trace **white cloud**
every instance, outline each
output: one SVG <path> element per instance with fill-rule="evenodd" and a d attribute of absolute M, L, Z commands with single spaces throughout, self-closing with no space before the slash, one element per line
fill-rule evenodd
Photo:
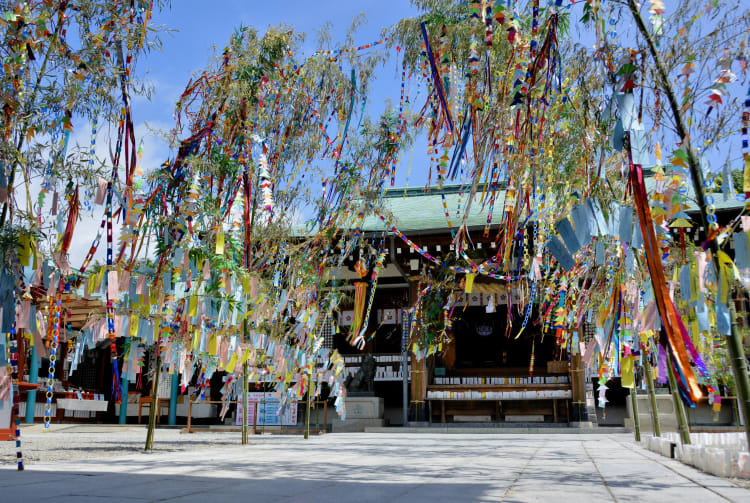
<path fill-rule="evenodd" d="M 79 193 L 81 198 L 80 219 L 76 225 L 69 253 L 70 265 L 76 268 L 81 266 L 96 236 L 105 213 L 105 205 L 93 205 L 94 193 L 86 197 L 82 188 Z M 172 125 L 160 121 L 142 122 L 135 126 L 136 146 L 142 148 L 142 156 L 137 164 L 147 173 L 161 165 L 169 157 L 169 148 L 165 141 L 158 135 L 158 131 L 167 129 Z M 111 126 L 101 127 L 97 136 L 95 152 L 96 164 L 111 168 L 110 149 L 114 150 L 116 130 Z M 78 124 L 69 140 L 68 153 L 74 157 L 78 154 L 87 158 L 91 142 L 91 124 Z M 50 192 L 45 199 L 41 214 L 44 228 L 57 223 L 57 217 L 51 215 L 53 197 Z M 42 187 L 42 179 L 35 179 L 30 184 L 29 189 L 35 212 L 39 211 L 36 203 Z M 106 231 L 102 236 L 102 240 L 94 256 L 100 263 L 106 263 Z M 26 189 L 17 183 L 15 190 L 18 207 L 26 208 Z M 115 255 L 122 225 L 121 221 L 113 221 L 113 246 Z M 57 180 L 54 185 L 61 195 L 67 180 Z M 58 209 L 61 213 L 66 209 L 63 197 L 58 200 Z M 91 205 L 91 210 L 87 209 L 84 203 L 85 198 Z M 41 248 L 48 252 L 50 247 L 45 244 Z M 38 141 L 48 141 L 48 138 L 40 137 Z M 56 236 L 52 243 L 56 242 Z"/>
<path fill-rule="evenodd" d="M 160 122 L 154 123 L 141 123 L 135 126 L 135 135 L 137 148 L 142 148 L 142 156 L 138 163 L 146 174 L 161 165 L 167 158 L 169 154 L 168 145 L 152 131 L 165 130 L 170 126 Z M 82 217 L 78 224 L 70 250 L 70 260 L 73 267 L 78 267 L 82 264 L 99 229 L 104 213 L 104 205 L 93 206 L 93 212 L 86 214 L 82 211 Z M 116 256 L 122 225 L 122 218 L 118 221 L 113 221 L 113 248 Z M 105 264 L 106 258 L 106 232 L 102 237 L 102 241 L 93 259 Z M 110 166 L 108 146 L 100 145 L 97 140 L 97 158 L 104 159 L 103 154 L 107 156 L 106 164 Z"/>

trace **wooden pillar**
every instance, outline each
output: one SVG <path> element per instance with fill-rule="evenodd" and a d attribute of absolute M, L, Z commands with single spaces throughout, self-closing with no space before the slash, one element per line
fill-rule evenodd
<path fill-rule="evenodd" d="M 419 421 L 424 417 L 426 392 L 426 371 L 427 373 L 426 359 L 424 358 L 418 361 L 414 355 L 411 355 L 412 378 L 411 383 L 411 393 L 413 409 L 415 412 L 415 420 Z"/>
<path fill-rule="evenodd" d="M 427 377 L 426 373 L 427 367 L 425 358 L 418 362 L 415 356 L 411 353 L 411 385 L 410 389 L 412 410 L 414 410 L 414 419 L 417 421 L 424 420 Z M 410 288 L 409 297 L 412 308 L 416 305 L 418 294 L 420 276 L 409 276 L 409 282 Z M 407 347 L 407 351 L 411 349 Z"/>
<path fill-rule="evenodd" d="M 574 411 L 573 416 L 575 421 L 583 421 L 586 412 L 584 372 L 582 356 L 579 352 L 571 356 L 570 376 L 571 380 L 572 402 Z"/>

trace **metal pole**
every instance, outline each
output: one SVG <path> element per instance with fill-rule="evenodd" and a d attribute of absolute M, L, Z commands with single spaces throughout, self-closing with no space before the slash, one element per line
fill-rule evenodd
<path fill-rule="evenodd" d="M 408 374 L 407 351 L 402 347 L 402 360 L 401 364 L 402 370 L 402 416 L 403 426 L 406 427 L 408 426 Z"/>
<path fill-rule="evenodd" d="M 321 431 L 320 424 L 320 409 L 319 404 L 320 406 L 320 400 L 316 400 L 316 431 L 318 435 L 319 435 Z"/>
<path fill-rule="evenodd" d="M 243 412 L 242 417 L 242 445 L 248 444 L 248 375 L 248 364 L 246 360 L 243 364 L 243 401 L 242 408 Z"/>
<path fill-rule="evenodd" d="M 678 422 L 678 429 L 682 444 L 686 445 L 691 443 L 690 438 L 690 434 L 683 402 L 679 396 L 676 380 L 673 373 L 673 368 L 670 355 L 667 355 L 668 374 L 670 389 L 671 390 L 674 404 L 676 417 Z"/>
<path fill-rule="evenodd" d="M 310 381 L 308 384 L 306 406 L 305 427 L 304 434 L 304 438 L 306 441 L 309 437 L 309 431 L 311 408 L 311 391 L 310 387 L 311 383 L 311 375 L 310 377 Z"/>
<path fill-rule="evenodd" d="M 35 414 L 37 389 L 29 389 L 27 393 L 26 402 L 25 423 L 33 423 Z M 32 346 L 29 373 L 29 382 L 34 384 L 38 383 L 39 360 L 36 348 L 36 344 Z"/>
<path fill-rule="evenodd" d="M 646 376 L 647 386 L 650 402 L 650 409 L 654 436 L 661 437 L 660 422 L 658 414 L 658 410 L 652 373 L 651 365 L 647 358 L 646 358 L 643 366 L 645 375 Z"/>
<path fill-rule="evenodd" d="M 635 440 L 639 443 L 641 440 L 640 422 L 637 401 L 636 390 L 635 386 L 630 389 L 630 393 L 632 408 L 634 427 Z"/>

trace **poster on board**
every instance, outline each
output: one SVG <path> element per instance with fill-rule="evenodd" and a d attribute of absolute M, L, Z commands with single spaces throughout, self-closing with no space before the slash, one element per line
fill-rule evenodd
<path fill-rule="evenodd" d="M 248 392 L 249 411 L 247 425 L 254 425 L 254 419 L 255 407 L 251 404 L 258 401 L 257 410 L 258 412 L 257 425 L 265 425 L 269 426 L 282 424 L 288 426 L 297 424 L 297 408 L 296 404 L 286 407 L 282 414 L 279 414 L 279 400 L 272 397 L 270 393 L 256 392 Z M 236 424 L 242 425 L 243 409 L 242 404 L 240 400 L 237 407 Z M 265 404 L 263 402 L 265 396 Z"/>

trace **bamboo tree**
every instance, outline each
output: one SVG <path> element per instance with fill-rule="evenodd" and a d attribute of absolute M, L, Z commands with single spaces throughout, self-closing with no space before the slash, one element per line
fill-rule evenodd
<path fill-rule="evenodd" d="M 306 408 L 305 423 L 304 438 L 306 441 L 309 437 L 310 418 L 311 410 L 311 390 L 310 388 L 312 384 L 312 375 L 310 375 L 308 379 L 308 385 L 306 401 Z"/>
<path fill-rule="evenodd" d="M 660 422 L 659 418 L 658 411 L 651 366 L 649 360 L 645 359 L 643 367 L 647 383 L 647 386 L 650 403 L 650 410 L 652 422 L 652 425 L 654 436 L 659 437 L 661 436 Z"/>
<path fill-rule="evenodd" d="M 158 393 L 159 379 L 161 371 L 161 354 L 157 341 L 157 354 L 151 393 L 151 402 L 149 410 L 149 422 L 145 447 L 144 451 L 151 451 L 153 448 L 153 439 L 157 415 L 159 413 L 158 408 Z"/>
<path fill-rule="evenodd" d="M 159 31 L 149 24 L 152 8 L 160 9 L 166 5 L 166 0 L 158 0 L 148 7 L 127 5 L 117 2 L 68 0 L 64 2 L 0 2 L 0 57 L 6 63 L 0 79 L 0 98 L 4 112 L 0 118 L 0 160 L 5 167 L 0 176 L 6 177 L 8 196 L 0 211 L 0 232 L 7 233 L 14 227 L 20 227 L 31 233 L 37 243 L 48 237 L 52 249 L 54 221 L 45 219 L 44 194 L 56 192 L 61 184 L 73 179 L 85 187 L 94 187 L 98 175 L 106 175 L 107 169 L 99 163 L 91 163 L 88 149 L 77 151 L 76 145 L 70 145 L 68 157 L 61 157 L 67 137 L 56 144 L 51 140 L 55 134 L 69 135 L 76 122 L 99 114 L 99 124 L 120 118 L 122 93 L 148 94 L 149 90 L 137 81 L 135 65 L 139 55 L 160 46 Z M 20 209 L 15 187 L 20 169 L 26 188 L 26 209 Z M 123 47 L 127 47 L 130 61 L 128 85 L 121 85 L 125 70 L 117 61 Z M 41 193 L 31 194 L 32 180 L 43 181 Z"/>
<path fill-rule="evenodd" d="M 640 421 L 636 393 L 636 387 L 634 386 L 630 391 L 630 395 L 633 414 L 634 428 L 635 441 L 640 443 L 641 439 L 641 434 Z"/>
<path fill-rule="evenodd" d="M 248 365 L 246 360 L 243 364 L 243 377 L 242 381 L 243 385 L 243 390 L 242 397 L 243 401 L 242 408 L 243 406 L 242 427 L 242 444 L 245 445 L 248 443 L 248 416 L 249 412 L 248 395 Z"/>
<path fill-rule="evenodd" d="M 674 122 L 676 130 L 686 154 L 693 187 L 696 197 L 702 226 L 708 232 L 708 242 L 717 276 L 721 270 L 719 259 L 719 246 L 715 236 L 711 235 L 707 214 L 702 177 L 699 164 L 688 133 L 680 106 L 669 76 L 652 36 L 645 24 L 635 0 L 628 0 L 628 5 L 631 13 L 641 35 L 647 43 L 650 55 L 654 62 L 660 87 L 666 95 Z M 747 361 L 744 352 L 741 335 L 736 331 L 736 322 L 732 322 L 730 334 L 726 338 L 729 353 L 739 400 L 744 417 L 750 417 L 750 380 L 748 373 Z M 750 445 L 750 421 L 746 421 L 745 430 L 747 440 Z M 730 314 L 734 320 L 736 315 L 730 293 Z"/>
<path fill-rule="evenodd" d="M 669 384 L 678 425 L 678 430 L 682 445 L 691 444 L 689 427 L 686 413 L 683 402 L 679 395 L 679 391 L 674 372 L 671 356 L 668 354 L 667 359 Z"/>

